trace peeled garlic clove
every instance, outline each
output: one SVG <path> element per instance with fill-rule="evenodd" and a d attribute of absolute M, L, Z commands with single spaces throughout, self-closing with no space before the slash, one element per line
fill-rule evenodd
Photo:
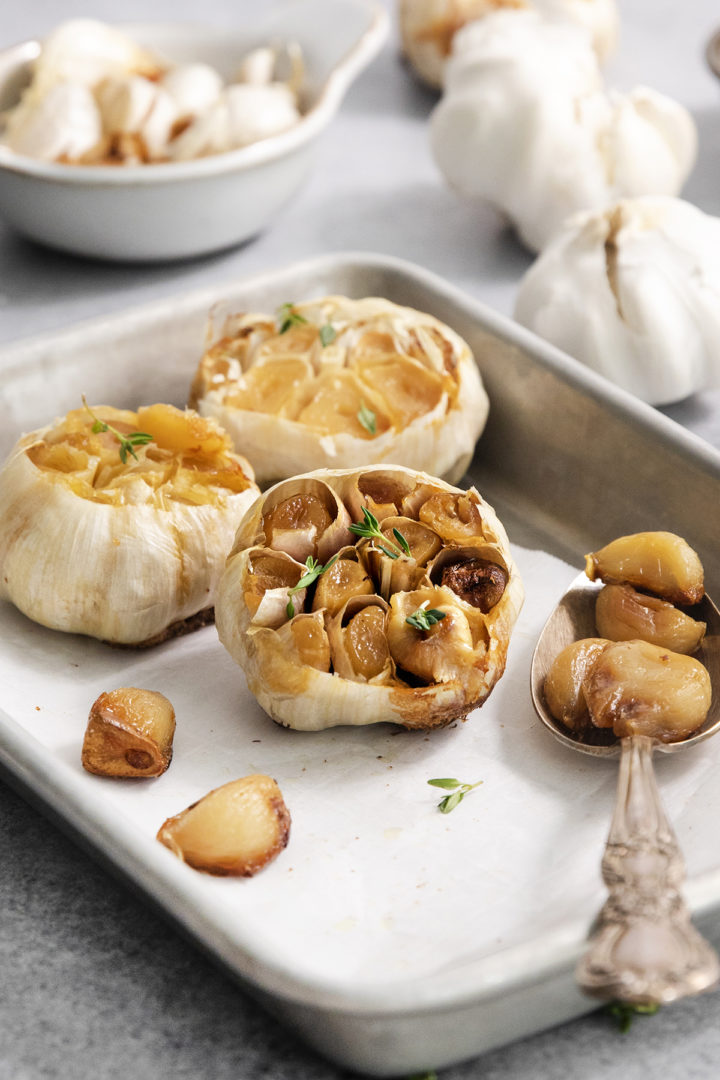
<path fill-rule="evenodd" d="M 654 531 L 622 536 L 596 552 L 586 555 L 586 575 L 593 581 L 599 579 L 610 584 L 628 584 L 652 593 L 675 604 L 691 605 L 700 601 L 704 594 L 704 573 L 699 557 L 683 538 L 670 532 Z"/>
<path fill-rule="evenodd" d="M 629 585 L 606 585 L 599 593 L 596 602 L 595 616 L 598 632 L 604 637 L 615 641 L 641 639 L 678 653 L 691 654 L 697 650 L 705 636 L 706 624 L 680 611 L 667 601 L 639 593 Z"/>
<path fill-rule="evenodd" d="M 223 80 L 217 71 L 208 64 L 198 62 L 179 65 L 170 69 L 163 77 L 161 84 L 172 98 L 175 104 L 177 116 L 182 119 L 199 115 L 217 101 L 223 88 Z"/>
<path fill-rule="evenodd" d="M 267 85 L 273 81 L 277 57 L 277 50 L 267 45 L 253 50 L 243 59 L 239 68 L 237 78 L 237 82 L 249 83 L 257 85 Z"/>
<path fill-rule="evenodd" d="M 297 477 L 271 488 L 263 504 L 263 513 L 257 525 L 260 534 L 271 548 L 288 553 L 301 563 L 311 556 L 325 563 L 343 547 L 353 542 L 354 537 L 349 528 L 351 522 L 348 512 L 331 487 L 313 477 Z M 244 536 L 254 525 L 254 520 L 248 520 L 244 525 Z"/>
<path fill-rule="evenodd" d="M 177 107 L 171 95 L 160 85 L 138 76 L 125 76 L 103 80 L 96 91 L 96 97 L 102 116 L 104 131 L 110 136 L 122 134 L 137 134 L 142 138 L 150 158 L 155 159 L 162 157 L 166 152 L 172 128 L 178 117 Z"/>
<path fill-rule="evenodd" d="M 44 39 L 40 55 L 33 65 L 33 93 L 43 94 L 50 86 L 63 82 L 77 82 L 93 88 L 102 78 L 136 74 L 155 79 L 162 73 L 162 66 L 156 57 L 118 29 L 93 19 L 75 19 L 62 24 Z"/>
<path fill-rule="evenodd" d="M 439 537 L 429 528 L 420 523 L 404 516 L 387 516 L 381 523 L 382 538 L 368 542 L 359 549 L 361 559 L 368 567 L 377 585 L 380 595 L 387 598 L 394 592 L 415 589 L 423 580 L 427 581 L 426 564 L 442 547 Z"/>
<path fill-rule="evenodd" d="M 227 437 L 214 423 L 164 404 L 132 412 L 97 405 L 93 413 L 125 434 L 145 432 L 152 438 L 121 460 L 119 439 L 110 432 L 93 432 L 94 417 L 85 409 L 75 410 L 55 424 L 20 439 L 0 473 L 0 598 L 8 599 L 32 619 L 53 629 L 88 635 L 119 644 L 150 644 L 211 620 L 216 586 L 240 518 L 259 493 L 248 464 L 231 450 Z"/>
<path fill-rule="evenodd" d="M 296 587 L 306 568 L 283 552 L 274 552 L 261 548 L 249 553 L 244 581 L 244 599 L 252 625 L 277 628 L 288 620 L 287 608 L 291 599 L 295 612 L 303 611 L 306 594 L 305 588 L 290 594 L 290 589 Z"/>
<path fill-rule="evenodd" d="M 237 84 L 225 88 L 215 102 L 194 120 L 189 127 L 173 140 L 169 149 L 173 160 L 180 161 L 241 148 L 289 129 L 301 120 L 293 92 L 282 84 L 259 85 Z"/>
<path fill-rule="evenodd" d="M 131 687 L 123 687 L 100 695 L 92 706 L 82 748 L 82 765 L 88 772 L 111 777 L 155 777 L 165 772 L 170 765 L 175 727 L 175 712 L 169 700 L 162 693 Z"/>
<path fill-rule="evenodd" d="M 488 401 L 477 366 L 468 345 L 446 325 L 427 314 L 374 297 L 351 300 L 337 295 L 291 305 L 298 322 L 282 330 L 284 320 L 252 313 L 216 318 L 213 331 L 217 338 L 201 360 L 190 398 L 201 413 L 215 416 L 253 462 L 260 483 L 320 467 L 346 468 L 374 462 L 391 461 L 455 481 L 464 473 L 487 417 Z M 372 510 L 378 502 L 358 491 L 347 497 L 356 518 L 363 504 Z M 380 515 L 407 513 L 399 501 L 387 505 Z"/>
<path fill-rule="evenodd" d="M 51 87 L 45 95 L 27 97 L 9 116 L 1 141 L 15 152 L 43 161 L 76 160 L 94 149 L 103 137 L 101 116 L 92 93 L 87 87 L 80 83 L 66 82 Z"/>
<path fill-rule="evenodd" d="M 228 783 L 210 792 L 181 813 L 165 821 L 157 835 L 157 839 L 191 867 L 207 873 L 222 876 L 252 876 L 274 859 L 288 843 L 291 819 L 277 783 L 269 776 L 255 774 Z"/>
<path fill-rule="evenodd" d="M 429 476 L 398 467 L 383 466 L 358 470 L 325 470 L 282 483 L 266 493 L 241 524 L 225 570 L 216 609 L 219 639 L 244 671 L 252 694 L 275 721 L 300 730 L 318 730 L 339 724 L 362 725 L 389 721 L 425 730 L 460 718 L 485 699 L 503 672 L 510 635 L 522 601 L 522 587 L 499 521 L 474 490 L 465 493 Z M 412 554 L 382 559 L 391 564 L 405 560 L 426 578 L 429 566 L 420 565 L 444 541 L 410 511 L 413 506 L 422 506 L 439 493 L 469 499 L 469 515 L 480 514 L 479 530 L 494 540 L 483 540 L 477 552 L 491 552 L 507 574 L 506 587 L 487 615 L 445 587 L 424 584 L 408 593 L 401 582 L 388 581 L 389 604 L 377 592 L 383 583 L 367 573 L 367 551 L 372 543 L 398 542 L 394 527 L 401 525 Z M 383 540 L 351 534 L 332 565 L 314 567 L 317 580 L 309 582 L 303 612 L 277 626 L 254 624 L 249 607 L 264 603 L 248 574 L 249 559 L 277 558 L 276 538 L 294 550 L 292 522 L 301 537 L 299 555 L 307 550 L 308 517 L 292 501 L 296 494 L 317 495 L 319 504 L 328 507 L 327 489 L 342 503 L 355 506 L 361 488 L 366 498 L 373 492 L 395 510 L 399 501 L 406 513 L 383 518 Z M 406 618 L 428 608 L 435 624 L 426 633 Z M 268 589 L 277 588 L 277 574 L 267 574 Z M 439 620 L 432 608 L 443 610 Z"/>
<path fill-rule="evenodd" d="M 634 735 L 644 735 L 666 742 L 678 741 L 687 737 L 702 726 L 711 704 L 712 689 L 708 671 L 696 660 L 643 641 L 636 640 L 612 643 L 606 647 L 593 665 L 582 685 L 592 720 L 596 726 L 611 728 L 618 738 Z"/>
<path fill-rule="evenodd" d="M 574 642 L 562 650 L 554 660 L 546 677 L 544 685 L 544 694 L 546 703 L 552 715 L 572 731 L 582 730 L 590 722 L 583 684 L 590 670 L 609 642 L 603 638 L 589 638 Z"/>

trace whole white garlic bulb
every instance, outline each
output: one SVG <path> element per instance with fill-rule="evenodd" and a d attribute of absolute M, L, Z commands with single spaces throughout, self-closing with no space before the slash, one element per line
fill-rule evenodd
<path fill-rule="evenodd" d="M 618 26 L 618 14 L 615 0 L 399 0 L 399 19 L 403 51 L 419 76 L 430 85 L 438 88 L 443 85 L 445 65 L 453 47 L 454 35 L 466 24 L 481 19 L 499 10 L 518 11 L 536 10 L 542 16 L 553 20 L 566 21 L 585 27 L 591 35 L 593 46 L 600 60 L 604 61 L 616 45 Z"/>
<path fill-rule="evenodd" d="M 522 279 L 514 316 L 527 327 L 614 382 L 655 406 L 677 401 L 702 388 L 720 384 L 720 220 L 677 198 L 646 197 L 621 201 L 605 209 L 573 216 L 564 226 Z"/>
<path fill-rule="evenodd" d="M 695 161 L 697 138 L 693 119 L 683 106 L 648 88 L 637 88 L 627 95 L 604 91 L 599 69 L 586 32 L 576 27 L 546 22 L 536 12 L 516 13 L 501 12 L 464 28 L 455 38 L 454 55 L 448 67 L 445 94 L 431 117 L 432 145 L 436 161 L 450 184 L 466 197 L 489 200 L 508 216 L 529 248 L 541 249 L 566 217 L 578 210 L 599 208 L 619 198 L 649 194 L 676 195 Z"/>

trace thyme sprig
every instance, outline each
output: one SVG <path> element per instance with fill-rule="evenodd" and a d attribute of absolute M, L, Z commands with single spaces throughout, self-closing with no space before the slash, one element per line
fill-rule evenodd
<path fill-rule="evenodd" d="M 376 414 L 362 402 L 357 414 L 357 418 L 360 424 L 373 436 L 377 434 L 377 421 Z"/>
<path fill-rule="evenodd" d="M 381 531 L 379 521 L 367 508 L 362 507 L 364 521 L 349 525 L 349 530 L 360 537 L 372 539 L 375 547 L 390 558 L 396 560 L 403 554 L 410 556 L 411 552 L 409 543 L 402 533 L 396 528 L 392 530 L 396 543 L 391 540 Z"/>
<path fill-rule="evenodd" d="M 631 1003 L 616 1001 L 608 1004 L 606 1008 L 608 1013 L 617 1021 L 620 1032 L 624 1034 L 628 1032 L 635 1017 L 639 1015 L 654 1015 L 659 1011 L 660 1005 L 656 1003 Z"/>
<path fill-rule="evenodd" d="M 277 318 L 279 325 L 279 333 L 284 334 L 292 327 L 298 325 L 307 324 L 308 320 L 297 311 L 293 302 L 286 302 L 281 305 L 277 313 Z"/>
<path fill-rule="evenodd" d="M 426 601 L 414 612 L 410 616 L 406 617 L 406 623 L 412 627 L 422 631 L 426 631 L 446 617 L 447 613 L 441 610 L 427 607 L 428 601 Z"/>
<path fill-rule="evenodd" d="M 288 590 L 288 595 L 289 599 L 287 604 L 286 611 L 288 618 L 292 619 L 295 614 L 295 608 L 291 597 L 298 592 L 310 585 L 336 562 L 339 557 L 339 553 L 331 558 L 327 563 L 323 565 L 313 558 L 313 556 L 308 556 L 305 563 L 306 573 L 302 575 L 297 584 Z"/>
<path fill-rule="evenodd" d="M 137 461 L 138 459 L 135 449 L 136 446 L 141 446 L 153 441 L 153 436 L 147 432 L 137 431 L 124 434 L 112 425 L 100 419 L 93 411 L 88 404 L 84 393 L 81 397 L 84 407 L 93 419 L 92 432 L 97 434 L 107 432 L 113 435 L 119 442 L 119 456 L 122 463 L 126 465 L 129 454 Z"/>
<path fill-rule="evenodd" d="M 472 784 L 463 783 L 455 778 L 440 778 L 427 781 L 429 785 L 452 791 L 452 794 L 446 796 L 437 804 L 439 810 L 443 813 L 448 813 L 455 809 L 468 793 L 482 784 L 482 780 Z"/>

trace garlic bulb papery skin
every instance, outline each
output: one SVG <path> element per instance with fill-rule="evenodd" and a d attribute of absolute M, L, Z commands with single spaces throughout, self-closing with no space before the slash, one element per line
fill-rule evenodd
<path fill-rule="evenodd" d="M 223 88 L 223 80 L 217 71 L 209 65 L 200 62 L 178 65 L 166 73 L 161 82 L 162 87 L 169 93 L 175 103 L 177 115 L 181 119 L 197 116 L 217 101 Z"/>
<path fill-rule="evenodd" d="M 215 102 L 192 122 L 169 146 L 169 157 L 175 161 L 182 161 L 237 149 L 287 130 L 294 126 L 301 119 L 294 93 L 284 83 L 272 83 L 267 85 L 239 84 L 226 87 Z"/>
<path fill-rule="evenodd" d="M 209 621 L 216 588 L 240 518 L 259 494 L 249 464 L 233 453 L 226 436 L 214 423 L 164 404 L 129 412 L 101 406 L 93 410 L 100 419 L 126 432 L 142 430 L 153 435 L 153 442 L 134 447 L 137 457 L 121 463 L 118 440 L 110 433 L 92 433 L 93 418 L 84 409 L 71 412 L 61 421 L 21 438 L 0 472 L 0 599 L 8 599 L 28 617 L 52 629 L 92 636 L 116 644 L 147 645 Z"/>
<path fill-rule="evenodd" d="M 9 114 L 0 142 L 16 153 L 28 156 L 42 161 L 75 160 L 90 152 L 101 143 L 103 134 L 102 117 L 91 90 L 81 83 L 65 82 L 53 85 L 43 96 L 32 95 L 24 98 L 20 105 Z"/>
<path fill-rule="evenodd" d="M 499 13 L 466 27 L 456 35 L 453 58 L 448 66 L 445 93 L 431 117 L 431 141 L 436 162 L 452 187 L 467 198 L 488 200 L 505 213 L 529 248 L 539 251 L 571 213 L 600 208 L 620 198 L 651 194 L 676 196 L 694 163 L 697 144 L 695 124 L 683 106 L 647 88 L 638 88 L 626 95 L 603 91 L 599 69 L 585 31 L 572 26 L 545 22 L 535 13 Z"/>
<path fill-rule="evenodd" d="M 174 97 L 162 86 L 139 76 L 105 79 L 96 90 L 96 98 L 101 112 L 104 132 L 109 137 L 126 134 L 139 136 L 148 158 L 157 160 L 165 157 L 173 126 L 180 116 Z"/>
<path fill-rule="evenodd" d="M 618 31 L 618 15 L 616 0 L 399 0 L 399 20 L 403 52 L 418 75 L 432 87 L 441 88 L 444 82 L 446 63 L 453 49 L 455 34 L 466 24 L 480 20 L 497 11 L 522 12 L 533 10 L 545 18 L 577 24 L 589 32 L 593 47 L 600 61 L 604 61 L 615 48 Z"/>
<path fill-rule="evenodd" d="M 464 717 L 484 701 L 504 671 L 511 633 L 523 600 L 523 589 L 502 524 L 474 488 L 464 492 L 428 475 L 397 466 L 376 466 L 357 470 L 321 470 L 281 482 L 263 495 L 242 520 L 217 593 L 216 620 L 220 641 L 243 670 L 249 687 L 263 709 L 278 723 L 302 731 L 390 722 L 417 729 L 440 727 Z M 380 540 L 355 535 L 349 524 L 367 521 L 363 509 L 373 515 L 384 538 Z M 380 564 L 406 565 L 409 588 L 394 589 Z M 435 616 L 426 630 L 406 620 L 424 610 Z M 325 568 L 318 578 L 298 588 L 316 559 Z M 400 548 L 394 522 L 403 519 L 407 549 Z M 263 617 L 264 597 L 272 594 L 273 620 Z M 336 573 L 343 559 L 357 574 Z M 397 558 L 389 558 L 376 544 L 395 550 Z"/>
<path fill-rule="evenodd" d="M 489 405 L 476 362 L 467 344 L 452 329 L 430 315 L 378 298 L 351 299 L 333 296 L 289 306 L 293 322 L 283 330 L 284 317 L 249 313 L 218 320 L 218 339 L 201 360 L 189 401 L 201 414 L 215 417 L 251 462 L 261 485 L 302 472 L 327 467 L 347 468 L 364 463 L 388 461 L 438 475 L 454 483 L 464 474 L 486 421 Z"/>
<path fill-rule="evenodd" d="M 720 220 L 679 199 L 646 197 L 621 201 L 604 210 L 581 214 L 569 219 L 521 281 L 515 308 L 515 319 L 583 363 L 649 403 L 659 405 L 678 401 L 701 389 L 720 384 Z"/>

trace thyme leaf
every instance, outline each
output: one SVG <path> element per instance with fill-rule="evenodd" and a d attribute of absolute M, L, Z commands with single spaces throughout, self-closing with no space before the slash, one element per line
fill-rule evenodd
<path fill-rule="evenodd" d="M 405 619 L 406 623 L 416 629 L 423 631 L 427 631 L 434 625 L 446 617 L 447 612 L 437 609 L 427 608 L 423 605 Z"/>
<path fill-rule="evenodd" d="M 631 1003 L 616 1001 L 608 1004 L 606 1008 L 609 1015 L 616 1019 L 620 1032 L 624 1034 L 628 1032 L 636 1015 L 654 1015 L 659 1011 L 660 1005 L 656 1003 Z"/>
<path fill-rule="evenodd" d="M 141 446 L 153 441 L 154 436 L 145 432 L 137 431 L 124 434 L 112 425 L 98 417 L 88 405 L 85 395 L 81 396 L 84 407 L 93 419 L 93 423 L 91 429 L 94 434 L 109 432 L 119 441 L 119 456 L 122 463 L 126 465 L 129 454 L 137 461 L 138 459 L 135 449 L 136 446 Z"/>
<path fill-rule="evenodd" d="M 329 322 L 319 328 L 319 335 L 320 341 L 323 347 L 326 347 L 334 341 L 337 335 L 335 328 Z"/>
<path fill-rule="evenodd" d="M 302 575 L 297 584 L 288 590 L 289 599 L 286 608 L 287 617 L 291 619 L 295 616 L 295 608 L 291 598 L 294 594 L 310 585 L 336 562 L 339 557 L 339 553 L 331 558 L 325 565 L 321 564 L 310 555 L 305 561 L 306 573 Z"/>
<path fill-rule="evenodd" d="M 429 785 L 452 791 L 452 794 L 448 795 L 441 799 L 437 806 L 440 811 L 445 814 L 449 813 L 457 807 L 467 794 L 477 787 L 481 785 L 484 781 L 479 781 L 473 784 L 462 783 L 458 780 L 453 778 L 438 778 L 427 781 Z"/>
<path fill-rule="evenodd" d="M 361 425 L 373 436 L 377 434 L 377 423 L 376 414 L 371 410 L 362 402 L 357 414 L 357 418 Z"/>
<path fill-rule="evenodd" d="M 395 560 L 402 554 L 410 554 L 410 548 L 406 539 L 398 529 L 392 529 L 398 543 L 392 541 L 381 531 L 379 521 L 367 508 L 363 506 L 363 522 L 351 524 L 349 528 L 355 535 L 375 541 L 374 546 L 391 559 Z"/>
<path fill-rule="evenodd" d="M 277 314 L 277 318 L 279 325 L 279 333 L 283 334 L 288 331 L 291 327 L 298 325 L 307 324 L 307 319 L 295 310 L 295 306 L 293 302 L 286 302 L 279 307 Z"/>

